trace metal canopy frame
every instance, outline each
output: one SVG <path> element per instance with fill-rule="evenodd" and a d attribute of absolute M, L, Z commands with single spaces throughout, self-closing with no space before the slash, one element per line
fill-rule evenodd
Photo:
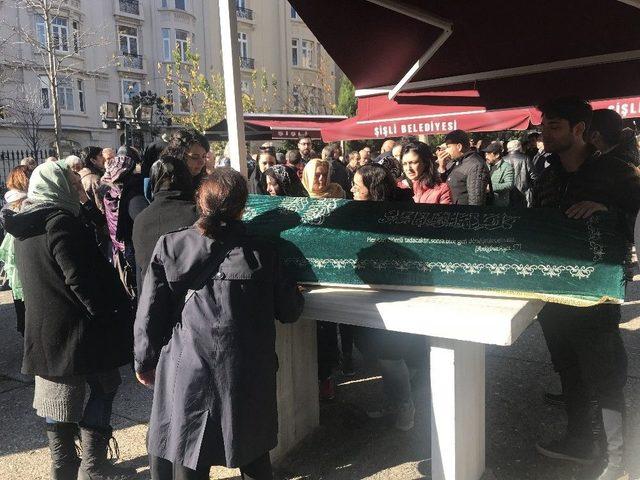
<path fill-rule="evenodd" d="M 419 20 L 426 24 L 434 26 L 443 30 L 443 31 L 435 41 L 423 55 L 411 67 L 399 82 L 387 93 L 390 100 L 394 99 L 397 94 L 409 83 L 418 72 L 436 53 L 453 33 L 453 23 L 440 17 L 421 10 L 411 6 L 405 5 L 393 0 L 366 0 L 369 2 L 382 7 Z M 357 90 L 355 96 L 359 96 Z"/>
<path fill-rule="evenodd" d="M 443 29 L 442 33 L 429 48 L 408 71 L 396 85 L 383 86 L 375 88 L 359 89 L 355 92 L 356 97 L 387 94 L 389 99 L 393 100 L 401 90 L 405 91 L 459 84 L 477 81 L 498 79 L 528 74 L 540 73 L 568 68 L 575 68 L 640 59 L 640 50 L 634 50 L 622 52 L 564 60 L 482 72 L 439 78 L 411 83 L 412 78 L 418 73 L 443 45 L 453 32 L 453 23 L 440 17 L 393 0 L 365 0 L 371 3 L 421 21 L 425 23 Z M 616 0 L 632 7 L 640 9 L 640 0 Z"/>
<path fill-rule="evenodd" d="M 491 80 L 516 76 L 546 72 L 571 68 L 591 66 L 601 64 L 615 63 L 640 59 L 640 49 L 622 52 L 564 60 L 482 72 L 425 80 L 408 84 L 404 90 L 413 90 L 460 84 L 485 80 Z M 376 88 L 356 90 L 357 97 L 385 94 L 390 94 L 395 87 L 390 85 Z"/>

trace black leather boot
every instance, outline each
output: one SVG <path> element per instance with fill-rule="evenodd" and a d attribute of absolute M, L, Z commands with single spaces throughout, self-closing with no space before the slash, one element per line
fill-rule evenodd
<path fill-rule="evenodd" d="M 78 425 L 74 423 L 59 423 L 49 424 L 46 425 L 46 430 L 51 457 L 51 480 L 76 480 L 80 461 L 77 454 L 75 440 L 78 434 Z"/>
<path fill-rule="evenodd" d="M 135 470 L 131 468 L 128 469 L 116 467 L 108 457 L 108 451 L 112 454 L 113 459 L 117 459 L 119 455 L 118 446 L 112 435 L 113 431 L 111 427 L 101 429 L 82 426 L 80 430 L 81 434 L 82 448 L 83 452 L 77 479 L 80 480 L 125 480 L 130 475 L 135 475 Z M 113 440 L 114 449 L 112 450 L 109 445 L 110 440 Z"/>

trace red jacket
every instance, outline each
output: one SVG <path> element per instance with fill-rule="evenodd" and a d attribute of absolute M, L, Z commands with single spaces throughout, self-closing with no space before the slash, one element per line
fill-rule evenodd
<path fill-rule="evenodd" d="M 413 198 L 415 203 L 434 204 L 453 204 L 450 189 L 446 181 L 438 184 L 431 188 L 425 187 L 419 182 L 412 181 L 414 194 Z M 404 189 L 408 189 L 407 180 L 398 181 L 398 186 Z"/>

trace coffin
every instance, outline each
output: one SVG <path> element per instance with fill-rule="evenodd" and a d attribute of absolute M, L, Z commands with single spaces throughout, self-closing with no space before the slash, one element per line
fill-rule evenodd
<path fill-rule="evenodd" d="M 306 198 L 251 195 L 244 216 L 249 233 L 272 238 L 277 242 L 280 255 L 290 273 L 301 283 L 314 285 L 441 292 L 460 292 L 537 299 L 581 306 L 604 302 L 622 302 L 624 298 L 623 266 L 627 249 L 624 239 L 616 229 L 617 218 L 609 214 L 596 214 L 588 220 L 572 220 L 556 209 L 511 209 L 484 207 L 427 205 L 393 202 L 359 202 L 335 199 L 318 200 Z"/>

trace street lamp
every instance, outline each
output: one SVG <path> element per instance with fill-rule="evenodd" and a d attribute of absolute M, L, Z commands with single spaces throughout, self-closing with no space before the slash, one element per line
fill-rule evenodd
<path fill-rule="evenodd" d="M 140 105 L 135 110 L 133 105 L 129 103 L 124 103 L 106 102 L 100 106 L 100 112 L 103 128 L 107 129 L 111 128 L 115 128 L 119 130 L 124 130 L 125 142 L 126 147 L 131 145 L 131 126 L 140 131 L 144 125 L 150 125 L 153 115 L 153 107 Z"/>

